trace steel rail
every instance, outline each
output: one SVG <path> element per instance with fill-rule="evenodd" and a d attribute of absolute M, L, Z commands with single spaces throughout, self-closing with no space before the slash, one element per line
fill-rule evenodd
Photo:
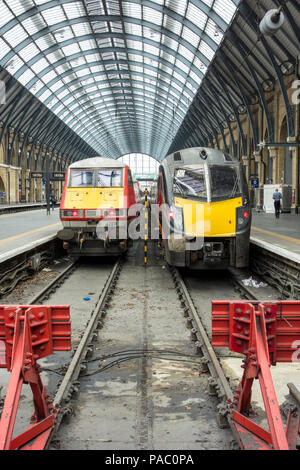
<path fill-rule="evenodd" d="M 81 371 L 81 365 L 90 342 L 92 341 L 92 337 L 102 316 L 101 312 L 106 302 L 112 288 L 113 282 L 121 269 L 121 262 L 119 258 L 111 272 L 102 291 L 83 335 L 65 375 L 57 391 L 53 401 L 55 406 L 61 408 L 65 399 L 67 398 L 73 383 L 78 379 Z"/>
<path fill-rule="evenodd" d="M 203 325 L 189 293 L 186 285 L 177 269 L 173 267 L 170 267 L 171 274 L 176 280 L 180 287 L 181 292 L 184 296 L 189 313 L 192 317 L 192 321 L 198 329 L 201 339 L 200 343 L 199 345 L 205 358 L 207 359 L 207 363 L 211 376 L 219 382 L 221 388 L 220 395 L 227 400 L 233 398 L 233 393 L 220 363 Z"/>
<path fill-rule="evenodd" d="M 78 260 L 76 259 L 66 268 L 48 285 L 44 288 L 30 300 L 29 305 L 34 305 L 39 303 L 46 299 L 44 298 L 48 296 L 53 292 L 53 289 L 55 289 L 57 284 L 60 285 L 64 282 L 67 277 L 71 274 L 76 267 Z"/>

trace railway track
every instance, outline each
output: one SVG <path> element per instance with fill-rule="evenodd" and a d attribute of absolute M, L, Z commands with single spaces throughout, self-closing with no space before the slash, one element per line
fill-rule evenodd
<path fill-rule="evenodd" d="M 124 299 L 128 300 L 128 293 L 123 293 L 124 285 L 134 271 L 126 263 L 121 273 L 118 267 L 114 268 L 108 280 L 90 323 L 95 326 L 95 318 L 100 318 L 101 333 L 95 335 L 92 343 L 89 325 L 54 398 L 54 404 L 63 408 L 63 415 L 69 415 L 68 426 L 58 430 L 57 436 L 63 448 L 70 448 L 70 435 L 77 426 L 83 434 L 80 438 L 75 435 L 88 449 L 96 445 L 104 448 L 105 442 L 119 442 L 119 432 L 114 429 L 114 434 L 106 429 L 96 437 L 86 438 L 87 416 L 83 409 L 95 404 L 89 414 L 98 416 L 97 422 L 99 427 L 99 413 L 105 421 L 108 415 L 96 411 L 97 405 L 108 410 L 111 414 L 106 427 L 113 428 L 115 424 L 113 405 L 118 390 L 119 402 L 124 395 L 124 383 L 129 382 L 136 402 L 135 410 L 127 403 L 128 397 L 122 398 L 130 410 L 125 413 L 124 420 L 129 421 L 135 448 L 140 449 L 155 449 L 159 440 L 157 433 L 157 406 L 162 415 L 178 413 L 184 421 L 194 432 L 195 417 L 207 423 L 205 412 L 197 410 L 197 401 L 202 405 L 209 398 L 209 420 L 219 441 L 221 434 L 226 432 L 225 441 L 229 443 L 231 435 L 230 430 L 223 430 L 228 426 L 218 403 L 232 397 L 232 391 L 208 338 L 184 281 L 177 270 L 164 269 L 161 274 L 168 286 L 168 298 L 158 305 L 156 301 L 152 303 L 153 291 L 150 287 L 152 279 L 150 271 L 154 269 L 157 275 L 157 268 L 139 268 L 139 283 L 134 284 L 137 292 L 133 308 L 139 312 L 131 319 L 126 308 L 128 325 L 125 334 L 118 337 L 116 326 L 120 321 L 120 304 L 126 305 Z M 176 341 L 170 338 L 167 310 L 172 301 L 173 320 L 176 325 Z M 165 388 L 176 395 L 176 403 L 169 407 L 160 406 L 166 398 Z M 98 394 L 103 395 L 103 388 L 109 388 L 110 404 L 105 392 L 100 402 L 95 398 Z M 115 268 L 123 278 L 117 288 L 114 276 Z M 80 393 L 73 402 L 71 397 L 73 390 L 77 391 L 80 385 Z M 179 325 L 185 327 L 184 342 L 181 337 L 183 329 L 178 331 Z M 122 428 L 122 415 L 124 411 L 121 406 L 119 424 Z M 196 438 L 191 448 L 200 448 Z M 183 384 L 183 392 L 178 393 L 178 384 Z M 174 283 L 179 299 L 174 299 Z M 94 352 L 99 350 L 101 355 L 95 357 Z M 167 311 L 158 318 L 158 314 L 165 309 Z M 172 376 L 172 370 L 176 371 L 177 378 Z M 213 436 L 212 445 L 218 447 Z M 174 433 L 172 422 L 169 433 Z M 75 380 L 72 373 L 77 370 Z M 94 389 L 96 381 L 99 390 Z M 163 339 L 163 329 L 167 335 Z M 190 339 L 190 331 L 195 344 Z M 187 390 L 192 391 L 192 399 Z M 109 302 L 114 304 L 109 308 Z"/>
<path fill-rule="evenodd" d="M 211 449 L 228 448 L 234 439 L 228 424 L 225 403 L 233 394 L 230 383 L 210 342 L 209 322 L 203 322 L 204 312 L 199 306 L 199 299 L 204 298 L 207 306 L 221 289 L 236 299 L 246 295 L 253 300 L 253 294 L 239 280 L 234 279 L 239 288 L 238 295 L 228 280 L 214 278 L 215 290 L 208 293 L 203 279 L 199 279 L 196 291 L 191 288 L 189 280 L 176 269 L 162 265 L 136 266 L 136 255 L 124 261 L 119 259 L 115 265 L 99 266 L 82 265 L 77 260 L 65 268 L 60 275 L 31 299 L 30 303 L 72 304 L 72 323 L 73 351 L 71 356 L 55 354 L 41 363 L 42 369 L 47 376 L 48 390 L 56 407 L 61 409 L 49 447 L 53 448 L 72 449 L 76 448 L 95 449 L 121 448 L 152 449 L 161 448 L 162 443 L 169 449 Z M 88 275 L 94 284 L 87 282 L 92 293 L 93 303 L 83 302 L 76 306 L 73 289 L 79 290 L 78 296 L 82 300 L 86 286 L 80 285 Z M 94 274 L 88 274 L 94 268 Z"/>

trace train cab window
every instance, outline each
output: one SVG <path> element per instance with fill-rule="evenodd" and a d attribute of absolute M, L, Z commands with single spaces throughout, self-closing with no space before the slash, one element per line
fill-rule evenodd
<path fill-rule="evenodd" d="M 85 170 L 80 170 L 72 169 L 71 171 L 70 182 L 69 186 L 77 188 L 78 187 L 92 187 L 93 185 L 93 179 L 94 173 L 93 171 Z"/>
<path fill-rule="evenodd" d="M 230 199 L 238 197 L 242 195 L 239 166 L 223 165 L 210 165 L 211 185 L 211 192 L 212 200 L 217 200 Z"/>
<path fill-rule="evenodd" d="M 199 165 L 197 168 L 193 169 L 184 168 L 175 170 L 174 183 L 174 194 L 179 195 L 182 197 L 191 197 L 198 198 L 201 200 L 207 200 L 207 194 L 204 165 Z"/>
<path fill-rule="evenodd" d="M 128 185 L 129 187 L 133 187 L 133 182 L 132 175 L 130 170 L 128 170 Z"/>
<path fill-rule="evenodd" d="M 121 176 L 122 178 L 122 170 L 120 169 L 102 169 L 97 171 L 97 187 L 105 188 L 108 187 L 121 187 L 122 185 Z"/>

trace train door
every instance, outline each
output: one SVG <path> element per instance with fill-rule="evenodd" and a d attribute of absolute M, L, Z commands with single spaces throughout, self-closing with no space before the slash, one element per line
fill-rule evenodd
<path fill-rule="evenodd" d="M 133 206 L 136 202 L 135 196 L 133 179 L 132 177 L 131 170 L 128 169 L 128 201 L 129 207 Z"/>

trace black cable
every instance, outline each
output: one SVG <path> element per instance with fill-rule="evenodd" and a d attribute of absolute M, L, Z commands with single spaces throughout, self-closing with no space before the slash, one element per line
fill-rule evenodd
<path fill-rule="evenodd" d="M 84 374 L 84 377 L 88 377 L 108 370 L 116 365 L 118 365 L 118 366 L 124 362 L 129 362 L 127 361 L 138 359 L 142 357 L 146 357 L 149 355 L 147 354 L 142 354 L 138 355 L 129 357 L 125 357 L 121 359 L 118 359 L 94 371 Z M 198 361 L 194 361 L 181 359 L 172 359 L 173 361 L 178 362 L 189 363 L 193 363 L 198 365 L 202 364 Z M 153 358 L 161 360 L 170 361 L 170 358 L 164 358 L 160 356 L 151 355 L 151 358 Z"/>

